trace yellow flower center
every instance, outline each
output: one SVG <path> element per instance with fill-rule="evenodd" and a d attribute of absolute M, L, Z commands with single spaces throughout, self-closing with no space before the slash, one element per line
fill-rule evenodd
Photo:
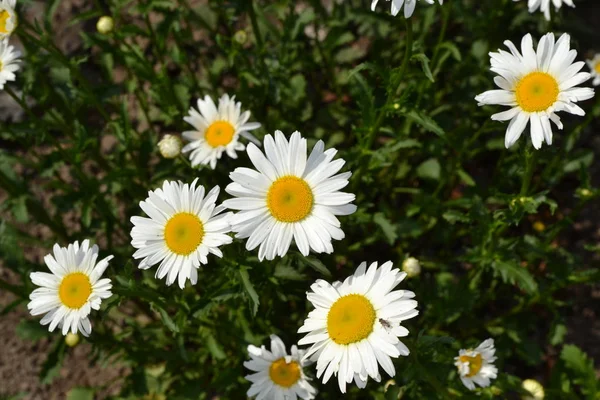
<path fill-rule="evenodd" d="M 86 274 L 79 272 L 74 272 L 66 275 L 62 280 L 59 287 L 59 297 L 62 304 L 71 309 L 79 309 L 86 303 L 92 291 L 92 286 L 88 276 Z"/>
<path fill-rule="evenodd" d="M 174 253 L 181 255 L 188 255 L 194 251 L 202 242 L 204 235 L 204 229 L 203 224 L 196 215 L 189 213 L 177 213 L 166 224 L 164 232 L 164 238 L 169 249 Z"/>
<path fill-rule="evenodd" d="M 372 304 L 366 297 L 356 294 L 352 294 L 339 298 L 332 306 L 327 317 L 327 330 L 330 337 L 334 342 L 341 345 L 345 345 L 361 341 L 369 336 L 373 330 L 376 317 L 376 313 Z"/>
<path fill-rule="evenodd" d="M 285 176 L 276 180 L 269 189 L 267 196 L 267 205 L 271 213 L 278 221 L 290 223 L 301 221 L 309 215 L 312 209 L 314 200 L 312 191 L 307 182 L 300 178 L 293 176 Z"/>
<path fill-rule="evenodd" d="M 12 15 L 8 10 L 4 9 L 5 10 L 0 11 L 0 33 L 5 34 L 10 33 L 10 32 L 7 28 L 7 23 L 8 19 L 10 19 Z M 15 21 L 14 25 L 16 26 L 16 15 L 14 16 Z"/>
<path fill-rule="evenodd" d="M 545 111 L 557 101 L 559 93 L 559 85 L 555 78 L 546 73 L 540 72 L 532 72 L 525 76 L 517 83 L 516 90 L 516 96 L 517 102 L 522 109 L 527 112 L 534 112 Z"/>
<path fill-rule="evenodd" d="M 205 135 L 205 139 L 208 143 L 208 144 L 214 148 L 221 146 L 225 146 L 231 142 L 235 133 L 235 129 L 229 122 L 225 121 L 216 121 L 209 126 L 206 130 Z"/>
<path fill-rule="evenodd" d="M 282 387 L 288 388 L 294 385 L 300 378 L 301 374 L 301 370 L 297 362 L 293 361 L 286 363 L 285 358 L 280 358 L 272 363 L 269 369 L 269 375 L 272 381 L 276 384 Z"/>
<path fill-rule="evenodd" d="M 596 63 L 596 64 L 594 68 L 597 73 L 600 74 L 600 62 Z"/>
<path fill-rule="evenodd" d="M 477 354 L 473 357 L 464 355 L 459 357 L 459 361 L 463 363 L 468 363 L 469 367 L 469 373 L 465 376 L 470 378 L 476 375 L 481 370 L 483 362 L 481 354 Z"/>

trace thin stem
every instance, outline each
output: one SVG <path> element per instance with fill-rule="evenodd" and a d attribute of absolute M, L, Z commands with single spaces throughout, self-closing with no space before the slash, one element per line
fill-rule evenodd
<path fill-rule="evenodd" d="M 252 27 L 256 40 L 258 46 L 261 51 L 263 48 L 263 42 L 264 44 L 262 37 L 257 21 L 256 14 L 254 8 L 254 2 L 255 1 L 252 0 L 248 1 L 248 9 Z"/>
<path fill-rule="evenodd" d="M 526 196 L 530 186 L 534 169 L 535 169 L 535 149 L 533 152 L 528 146 L 525 151 L 525 171 L 524 173 L 520 191 L 520 196 Z"/>

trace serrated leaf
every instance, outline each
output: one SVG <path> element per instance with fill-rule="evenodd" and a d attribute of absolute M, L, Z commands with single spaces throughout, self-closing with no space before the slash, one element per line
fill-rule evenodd
<path fill-rule="evenodd" d="M 158 310 L 165 325 L 173 332 L 177 333 L 179 332 L 179 328 L 178 327 L 166 311 L 166 310 L 161 307 L 154 305 Z"/>
<path fill-rule="evenodd" d="M 405 115 L 421 126 L 426 130 L 436 134 L 441 137 L 445 137 L 445 131 L 430 117 L 419 112 L 415 110 L 412 110 Z"/>
<path fill-rule="evenodd" d="M 428 79 L 432 82 L 436 81 L 435 80 L 432 74 L 429 64 L 429 59 L 425 54 L 421 53 L 420 54 L 416 54 L 411 57 L 411 58 L 420 62 L 422 69 Z"/>
<path fill-rule="evenodd" d="M 470 221 L 467 215 L 460 212 L 456 210 L 449 210 L 445 212 L 444 211 L 443 218 L 451 224 L 455 224 L 457 222 L 464 222 L 466 223 L 471 222 Z"/>
<path fill-rule="evenodd" d="M 496 275 L 500 275 L 504 282 L 519 286 L 523 290 L 531 294 L 538 292 L 538 286 L 533 276 L 529 273 L 527 269 L 519 265 L 515 262 L 493 261 L 491 266 Z"/>
<path fill-rule="evenodd" d="M 290 280 L 301 281 L 306 279 L 306 276 L 302 274 L 295 269 L 291 265 L 283 264 L 278 264 L 275 269 L 274 276 L 281 279 Z"/>
<path fill-rule="evenodd" d="M 574 345 L 564 345 L 560 358 L 565 362 L 566 367 L 572 371 L 576 376 L 574 382 L 581 386 L 582 393 L 586 394 L 588 399 L 596 399 L 595 395 L 599 392 L 598 391 L 594 362 L 578 347 Z"/>
<path fill-rule="evenodd" d="M 212 334 L 208 334 L 206 340 L 206 345 L 213 357 L 220 360 L 226 358 L 226 355 L 222 348 L 216 340 L 214 336 Z"/>
<path fill-rule="evenodd" d="M 239 269 L 239 274 L 243 284 L 244 288 L 249 296 L 253 304 L 252 309 L 252 314 L 255 315 L 257 314 L 259 303 L 260 305 L 259 297 L 253 286 L 251 282 L 246 268 Z"/>

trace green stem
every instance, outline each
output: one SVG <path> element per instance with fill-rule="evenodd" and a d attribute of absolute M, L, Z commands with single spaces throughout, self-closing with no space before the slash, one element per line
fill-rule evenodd
<path fill-rule="evenodd" d="M 256 39 L 257 44 L 260 50 L 262 51 L 263 47 L 263 41 L 262 37 L 257 21 L 256 14 L 254 8 L 254 2 L 255 1 L 252 0 L 248 1 L 248 10 L 251 21 L 252 28 Z"/>
<path fill-rule="evenodd" d="M 398 74 L 390 86 L 393 90 L 388 92 L 388 96 L 386 102 L 380 111 L 375 123 L 369 132 L 366 143 L 366 148 L 370 149 L 372 145 L 373 141 L 383 122 L 388 108 L 397 94 L 398 91 L 408 67 L 409 61 L 412 54 L 413 36 L 412 24 L 411 19 L 405 19 L 406 23 L 406 45 L 404 57 Z"/>
<path fill-rule="evenodd" d="M 526 196 L 530 186 L 533 174 L 535 167 L 535 156 L 536 154 L 534 149 L 532 152 L 531 148 L 527 147 L 525 151 L 525 171 L 524 173 L 520 191 L 520 196 Z"/>
<path fill-rule="evenodd" d="M 425 379 L 423 380 L 428 383 L 438 392 L 439 398 L 444 399 L 450 399 L 448 392 L 436 377 L 429 373 L 429 370 L 420 364 L 418 357 L 416 353 L 417 344 L 413 342 L 414 346 L 411 346 L 416 350 L 410 351 L 409 356 L 412 360 L 417 369 L 422 373 Z"/>

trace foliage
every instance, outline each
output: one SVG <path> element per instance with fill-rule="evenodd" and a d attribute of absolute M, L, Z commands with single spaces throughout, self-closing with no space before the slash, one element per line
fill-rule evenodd
<path fill-rule="evenodd" d="M 275 332 L 290 346 L 301 337 L 296 332 L 310 310 L 305 294 L 315 279 L 344 279 L 363 261 L 393 261 L 398 268 L 409 254 L 420 259 L 424 272 L 400 285 L 416 293 L 421 315 L 408 322 L 410 356 L 395 360 L 397 375 L 385 393 L 383 383 L 370 382 L 364 391 L 353 386 L 346 398 L 394 399 L 400 392 L 410 399 L 476 397 L 461 385 L 452 361 L 459 349 L 475 345 L 490 336 L 496 340 L 499 374 L 492 387 L 477 391 L 480 399 L 519 393 L 521 379 L 547 376 L 550 398 L 596 398 L 599 388 L 592 360 L 580 348 L 564 342 L 574 338 L 566 316 L 578 300 L 572 296 L 600 280 L 593 259 L 599 249 L 586 237 L 574 239 L 573 223 L 600 194 L 590 173 L 596 152 L 590 145 L 593 132 L 587 128 L 600 114 L 599 100 L 585 102 L 586 118 L 564 117 L 565 129 L 555 134 L 555 143 L 536 152 L 532 175 L 527 173 L 531 144 L 525 134 L 510 151 L 503 147 L 505 124 L 489 120 L 491 108 L 478 108 L 473 96 L 493 87 L 487 52 L 530 31 L 536 38 L 549 31 L 571 31 L 580 59 L 599 32 L 584 29 L 570 9 L 550 23 L 527 11 L 524 2 L 467 0 L 449 1 L 443 7 L 419 4 L 412 20 L 390 16 L 386 5 L 371 13 L 368 1 L 214 0 L 197 4 L 189 0 L 98 0 L 69 24 L 91 28 L 102 14 L 115 17 L 115 31 L 105 35 L 84 28 L 79 34 L 84 45 L 69 55 L 57 46 L 53 17 L 60 2 L 50 0 L 45 18 L 33 23 L 22 17 L 16 34 L 26 50 L 18 80 L 5 88 L 25 110 L 0 124 L 0 186 L 8 197 L 1 203 L 0 248 L 3 265 L 16 274 L 18 282 L 0 280 L 0 289 L 13 293 L 17 301 L 0 310 L 1 314 L 26 305 L 33 287 L 28 274 L 46 269 L 39 255 L 50 253 L 52 245 L 90 238 L 99 244 L 101 256 L 116 255 L 105 275 L 113 280 L 113 296 L 92 316 L 91 357 L 99 361 L 116 360 L 132 370 L 122 381 L 121 399 L 160 398 L 179 399 L 244 398 L 249 385 L 243 365 L 249 344 L 260 346 Z M 263 263 L 238 240 L 223 248 L 224 258 L 211 257 L 199 274 L 198 284 L 181 290 L 154 278 L 154 270 L 138 270 L 130 243 L 130 216 L 143 215 L 137 203 L 166 179 L 226 187 L 232 169 L 250 164 L 247 156 L 220 159 L 216 169 L 192 169 L 185 158 L 161 159 L 156 145 L 162 135 L 187 130 L 183 117 L 199 96 L 234 95 L 262 126 L 257 136 L 280 130 L 289 135 L 296 129 L 309 139 L 309 148 L 320 138 L 348 162 L 343 169 L 353 172 L 348 191 L 356 194 L 357 213 L 341 219 L 346 238 L 334 244 L 334 254 L 303 257 L 295 249 L 283 258 Z M 40 382 L 49 383 L 57 374 L 68 348 L 59 332 L 48 333 L 30 321 L 22 321 L 16 331 L 29 341 L 49 336 L 54 344 L 41 371 Z M 341 398 L 335 381 L 317 385 L 322 399 Z M 89 399 L 97 388 L 73 388 L 67 399 Z M 412 24 L 414 44 L 407 50 L 407 23 Z M 539 232 L 532 227 L 537 220 L 546 226 Z M 557 365 L 548 368 L 547 358 L 553 357 Z"/>

